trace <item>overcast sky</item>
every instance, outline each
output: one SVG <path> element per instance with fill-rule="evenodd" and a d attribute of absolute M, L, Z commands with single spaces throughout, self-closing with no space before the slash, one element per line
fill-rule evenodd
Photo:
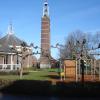
<path fill-rule="evenodd" d="M 59 43 L 63 44 L 65 40 L 65 37 L 67 37 L 67 34 L 71 32 L 79 29 L 83 31 L 84 32 L 91 32 L 100 31 L 100 0 L 48 0 L 49 4 L 50 13 L 51 25 L 51 44 L 54 45 L 57 43 Z M 34 44 L 40 46 L 41 24 L 41 19 L 43 8 L 43 1 L 45 0 L 0 0 L 0 34 L 1 32 L 3 37 L 7 32 L 7 30 L 10 20 L 12 20 L 14 28 L 15 35 L 29 43 L 34 42 Z M 58 53 L 56 49 L 52 49 L 52 56 L 57 58 Z"/>

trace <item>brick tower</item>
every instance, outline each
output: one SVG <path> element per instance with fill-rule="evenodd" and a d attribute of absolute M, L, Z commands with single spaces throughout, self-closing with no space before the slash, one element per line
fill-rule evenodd
<path fill-rule="evenodd" d="M 50 49 L 50 23 L 49 12 L 49 8 L 47 0 L 45 0 L 43 8 L 43 15 L 41 19 L 41 49 L 40 64 L 40 68 L 50 68 L 50 56 L 51 58 Z"/>

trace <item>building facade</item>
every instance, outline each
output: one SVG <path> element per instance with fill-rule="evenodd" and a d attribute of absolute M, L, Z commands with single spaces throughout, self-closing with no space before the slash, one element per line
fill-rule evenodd
<path fill-rule="evenodd" d="M 11 70 L 16 69 L 17 69 L 17 67 L 25 66 L 24 67 L 26 68 L 31 67 L 33 64 L 33 60 L 34 58 L 32 54 L 32 48 L 29 46 L 28 46 L 26 42 L 22 40 L 15 36 L 15 35 L 12 29 L 12 24 L 9 25 L 9 26 L 7 35 L 1 38 L 0 41 L 0 70 L 7 69 Z M 23 60 L 23 66 L 22 63 L 22 48 L 23 50 L 22 44 L 24 43 L 27 45 L 25 46 L 26 50 L 24 52 L 24 56 L 25 56 Z"/>
<path fill-rule="evenodd" d="M 47 0 L 45 0 L 43 8 L 43 15 L 41 19 L 41 48 L 40 63 L 40 68 L 49 68 L 50 66 L 50 59 L 51 55 L 50 46 L 50 21 L 49 12 L 49 8 Z"/>

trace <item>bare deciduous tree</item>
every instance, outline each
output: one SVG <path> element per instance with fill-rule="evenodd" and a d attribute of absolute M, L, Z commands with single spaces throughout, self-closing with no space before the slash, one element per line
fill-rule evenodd
<path fill-rule="evenodd" d="M 71 59 L 76 58 L 76 53 L 77 55 L 82 48 L 82 43 L 84 39 L 85 41 L 84 50 L 83 54 L 84 52 L 84 55 L 89 56 L 88 51 L 90 48 L 91 50 L 93 45 L 93 47 L 97 47 L 100 42 L 100 32 L 96 32 L 95 34 L 89 33 L 85 33 L 79 30 L 77 30 L 77 31 L 69 33 L 67 38 L 66 39 L 64 46 L 65 47 L 61 47 L 60 54 L 61 52 L 61 58 L 65 59 L 66 58 L 70 58 Z"/>

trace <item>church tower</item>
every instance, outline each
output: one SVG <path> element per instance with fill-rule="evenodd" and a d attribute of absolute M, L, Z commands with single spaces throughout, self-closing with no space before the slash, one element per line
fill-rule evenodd
<path fill-rule="evenodd" d="M 50 48 L 50 23 L 49 10 L 48 1 L 46 0 L 44 1 L 43 10 L 43 15 L 41 19 L 41 49 L 40 64 L 40 68 L 50 68 L 50 60 L 51 55 L 50 51 L 51 53 Z"/>

